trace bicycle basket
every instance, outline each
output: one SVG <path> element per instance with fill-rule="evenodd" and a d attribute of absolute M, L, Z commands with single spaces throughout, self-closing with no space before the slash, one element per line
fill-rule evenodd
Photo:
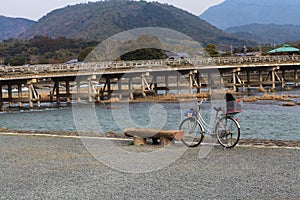
<path fill-rule="evenodd" d="M 236 114 L 242 112 L 242 107 L 239 100 L 233 100 L 235 101 L 230 101 L 226 102 L 226 114 Z"/>
<path fill-rule="evenodd" d="M 184 116 L 189 117 L 191 117 L 196 116 L 196 112 L 192 109 L 189 110 L 184 113 Z"/>

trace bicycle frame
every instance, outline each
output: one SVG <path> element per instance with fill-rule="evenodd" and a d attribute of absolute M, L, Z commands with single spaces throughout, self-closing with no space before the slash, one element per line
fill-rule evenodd
<path fill-rule="evenodd" d="M 197 123 L 201 126 L 204 131 L 204 134 L 212 135 L 216 134 L 215 131 L 217 123 L 222 117 L 226 115 L 227 114 L 223 114 L 219 115 L 220 111 L 215 109 L 216 111 L 215 119 L 214 120 L 213 127 L 210 126 L 205 120 L 202 116 L 200 112 L 201 106 L 203 102 L 203 100 L 201 100 L 197 105 L 197 109 L 193 109 L 196 110 L 196 117 Z"/>
<path fill-rule="evenodd" d="M 200 113 L 199 111 L 197 114 L 197 121 L 202 127 L 204 131 L 204 133 L 208 133 L 209 135 L 213 135 L 214 133 L 214 129 L 216 128 L 213 128 L 214 126 L 215 127 L 217 122 L 219 119 L 218 115 L 217 117 L 218 113 L 218 111 L 215 118 L 216 119 L 214 119 L 213 127 L 211 127 L 203 118 L 201 114 Z"/>

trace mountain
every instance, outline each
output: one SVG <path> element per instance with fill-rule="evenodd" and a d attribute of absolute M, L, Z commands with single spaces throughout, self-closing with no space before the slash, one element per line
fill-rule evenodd
<path fill-rule="evenodd" d="M 265 24 L 250 24 L 248 25 L 247 25 L 231 27 L 225 30 L 226 32 L 234 34 L 236 36 L 241 39 L 246 40 L 251 40 L 256 42 L 257 43 L 275 43 L 280 44 L 288 42 L 300 40 L 300 25 L 287 25 Z"/>
<path fill-rule="evenodd" d="M 134 1 L 118 0 L 91 2 L 84 4 L 79 4 L 58 9 L 51 12 L 42 18 L 21 36 L 25 38 L 31 38 L 36 35 L 45 35 L 56 38 L 62 36 L 69 38 L 77 39 L 96 40 L 100 41 L 120 32 L 140 27 L 159 27 L 172 29 L 183 33 L 204 44 L 212 43 L 217 44 L 221 44 L 240 45 L 241 41 L 220 30 L 194 15 L 170 5 L 162 4 L 156 2 Z"/>
<path fill-rule="evenodd" d="M 35 24 L 36 22 L 31 20 L 20 18 L 13 18 L 2 16 L 0 16 L 0 41 L 3 40 L 11 38 L 16 38 L 22 33 Z"/>
<path fill-rule="evenodd" d="M 250 24 L 254 23 L 265 24 L 289 24 L 300 25 L 300 0 L 225 0 L 225 2 L 210 8 L 200 15 L 200 18 L 207 21 L 213 25 L 219 28 L 224 29 L 234 26 L 238 26 Z"/>

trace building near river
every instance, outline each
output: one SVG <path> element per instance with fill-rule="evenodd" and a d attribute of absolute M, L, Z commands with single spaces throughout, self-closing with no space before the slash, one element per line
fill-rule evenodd
<path fill-rule="evenodd" d="M 283 46 L 272 50 L 268 52 L 268 54 L 277 55 L 288 55 L 299 54 L 300 50 L 297 48 L 289 46 L 291 45 L 285 44 Z"/>

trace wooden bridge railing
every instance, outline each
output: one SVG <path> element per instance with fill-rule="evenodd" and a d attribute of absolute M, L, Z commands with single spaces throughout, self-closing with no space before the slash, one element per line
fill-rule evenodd
<path fill-rule="evenodd" d="M 84 63 L 62 64 L 48 64 L 36 65 L 14 66 L 6 66 L 0 67 L 0 75 L 19 74 L 32 74 L 47 73 L 62 72 L 93 71 L 98 71 L 110 69 L 130 69 L 134 68 L 157 67 L 161 67 L 166 65 L 166 60 L 139 60 L 137 61 L 125 61 L 103 62 L 96 62 Z"/>
<path fill-rule="evenodd" d="M 230 65 L 230 64 L 234 65 L 249 64 L 254 63 L 252 64 L 259 63 L 263 64 L 274 63 L 291 63 L 300 62 L 300 56 L 296 55 L 283 55 L 279 56 L 243 56 L 223 57 L 218 57 L 204 58 L 188 59 L 188 61 L 194 65 L 222 65 Z"/>
<path fill-rule="evenodd" d="M 249 56 L 241 57 L 222 57 L 200 58 L 184 58 L 186 59 L 179 58 L 173 59 L 151 60 L 125 61 L 102 62 L 86 63 L 62 64 L 31 65 L 17 66 L 6 66 L 0 67 L 0 77 L 4 75 L 19 74 L 34 74 L 45 73 L 66 72 L 89 71 L 98 71 L 110 69 L 132 69 L 137 68 L 160 67 L 176 66 L 187 65 L 202 66 L 213 65 L 233 65 L 252 64 L 250 63 L 256 64 L 263 63 L 261 64 L 276 63 L 291 63 L 300 62 L 300 56 L 296 55 L 293 56 L 286 55 L 282 56 L 259 56 L 247 57 Z"/>

